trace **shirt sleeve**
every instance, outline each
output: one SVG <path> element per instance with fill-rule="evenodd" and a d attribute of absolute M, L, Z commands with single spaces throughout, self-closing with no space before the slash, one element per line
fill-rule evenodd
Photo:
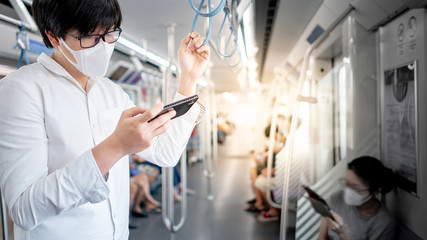
<path fill-rule="evenodd" d="M 163 134 L 155 138 L 151 146 L 136 154 L 141 157 L 161 167 L 173 167 L 178 163 L 180 156 L 183 152 L 193 129 L 203 118 L 206 110 L 203 104 L 197 101 L 183 116 L 173 119 L 167 131 Z M 178 101 L 187 97 L 177 92 L 173 101 Z M 127 109 L 135 105 L 129 100 Z"/>
<path fill-rule="evenodd" d="M 26 230 L 32 230 L 39 224 L 50 217 L 58 215 L 65 211 L 89 202 L 96 203 L 105 200 L 109 194 L 109 189 L 97 166 L 90 149 L 63 167 L 50 172 L 48 168 L 48 148 L 49 140 L 46 134 L 43 108 L 41 97 L 37 97 L 35 93 L 28 91 L 22 83 L 15 81 L 8 81 L 4 79 L 0 84 L 0 185 L 3 196 L 9 209 L 9 215 L 16 225 Z"/>

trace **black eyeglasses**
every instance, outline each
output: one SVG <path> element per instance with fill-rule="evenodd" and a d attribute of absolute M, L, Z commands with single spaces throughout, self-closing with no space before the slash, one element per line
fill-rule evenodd
<path fill-rule="evenodd" d="M 80 41 L 80 46 L 83 48 L 90 48 L 96 46 L 99 42 L 101 38 L 104 42 L 111 43 L 115 43 L 119 38 L 122 31 L 119 27 L 118 29 L 102 34 L 89 35 L 78 37 L 80 36 L 75 36 L 67 32 L 67 34 L 76 39 Z"/>

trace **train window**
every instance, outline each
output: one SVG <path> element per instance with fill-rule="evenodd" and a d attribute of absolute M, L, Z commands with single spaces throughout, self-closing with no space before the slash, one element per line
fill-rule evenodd
<path fill-rule="evenodd" d="M 348 82 L 350 71 L 349 64 L 341 63 L 334 67 L 332 70 L 316 83 L 316 93 L 318 100 L 317 106 L 311 109 L 311 113 L 315 121 L 313 122 L 314 126 L 313 130 L 315 139 L 314 150 L 314 161 L 318 163 L 316 169 L 316 176 L 321 176 L 333 167 L 339 161 L 345 158 L 347 154 L 350 127 L 348 115 L 349 109 L 349 86 Z"/>

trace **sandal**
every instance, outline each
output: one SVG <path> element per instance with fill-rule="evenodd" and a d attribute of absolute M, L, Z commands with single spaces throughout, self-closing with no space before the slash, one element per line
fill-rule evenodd
<path fill-rule="evenodd" d="M 159 207 L 153 207 L 153 208 L 149 210 L 145 209 L 145 212 L 151 214 L 158 214 L 162 213 L 162 209 L 161 206 L 157 206 Z"/>
<path fill-rule="evenodd" d="M 258 220 L 262 222 L 266 222 L 275 221 L 279 220 L 279 216 L 273 216 L 267 213 L 268 212 L 264 212 L 258 216 Z"/>
<path fill-rule="evenodd" d="M 246 203 L 249 204 L 253 204 L 257 201 L 256 200 L 254 197 L 253 199 L 247 200 Z"/>
<path fill-rule="evenodd" d="M 255 205 L 251 204 L 252 205 L 248 205 L 245 209 L 245 211 L 257 213 L 259 213 L 265 210 L 266 209 L 261 209 L 261 210 L 256 207 Z"/>

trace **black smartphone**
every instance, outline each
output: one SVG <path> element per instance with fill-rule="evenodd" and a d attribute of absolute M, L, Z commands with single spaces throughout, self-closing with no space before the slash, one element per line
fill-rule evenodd
<path fill-rule="evenodd" d="M 312 206 L 317 213 L 324 217 L 328 217 L 335 221 L 334 217 L 332 215 L 331 210 L 326 201 L 315 192 L 313 190 L 306 186 L 303 186 L 303 187 L 306 191 L 309 197 L 310 198 L 308 198 L 311 203 Z"/>
<path fill-rule="evenodd" d="M 176 114 L 172 119 L 176 118 L 183 115 L 184 114 L 191 108 L 193 104 L 197 102 L 198 98 L 198 95 L 193 95 L 193 96 L 174 102 L 164 106 L 163 110 L 156 116 L 148 121 L 149 122 L 153 121 L 153 120 L 162 115 L 172 110 L 176 110 Z"/>

